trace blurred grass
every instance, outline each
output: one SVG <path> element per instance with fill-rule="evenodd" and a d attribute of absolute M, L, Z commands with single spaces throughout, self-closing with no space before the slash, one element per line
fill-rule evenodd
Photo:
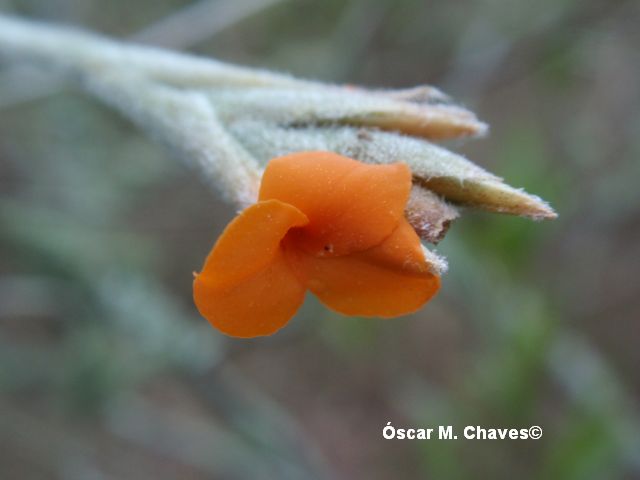
<path fill-rule="evenodd" d="M 190 298 L 191 275 L 233 212 L 164 152 L 115 115 L 68 90 L 27 102 L 8 103 L 12 89 L 0 81 L 0 119 L 0 478 L 563 478 L 634 478 L 640 475 L 639 396 L 639 348 L 640 194 L 637 188 L 640 122 L 639 5 L 630 1 L 514 3 L 498 0 L 463 2 L 301 0 L 282 2 L 192 47 L 198 53 L 327 80 L 391 87 L 431 82 L 473 107 L 493 126 L 490 139 L 453 146 L 510 181 L 551 201 L 561 215 L 556 223 L 534 223 L 521 219 L 467 212 L 437 249 L 451 260 L 440 296 L 415 316 L 389 321 L 340 318 L 310 299 L 288 328 L 272 338 L 241 342 L 223 338 L 198 317 Z M 164 18 L 190 2 L 174 0 L 131 2 L 0 0 L 1 10 L 79 25 L 124 37 Z M 539 441 L 386 441 L 380 432 L 388 420 L 397 426 L 480 425 L 488 428 L 541 426 L 545 433 Z M 0 78 L 12 72 L 0 64 Z"/>

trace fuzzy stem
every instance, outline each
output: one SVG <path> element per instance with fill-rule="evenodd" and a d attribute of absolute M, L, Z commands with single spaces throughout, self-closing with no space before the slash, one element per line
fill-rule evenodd
<path fill-rule="evenodd" d="M 181 86 L 209 86 L 226 85 L 241 86 L 256 85 L 289 87 L 314 85 L 314 83 L 296 79 L 287 75 L 231 65 L 208 58 L 201 58 L 146 46 L 136 46 L 115 41 L 93 34 L 69 27 L 59 27 L 0 14 L 0 53 L 3 57 L 18 60 L 27 60 L 48 67 L 54 67 L 71 74 L 95 72 L 106 69 L 115 69 L 131 71 L 136 70 L 157 80 Z"/>

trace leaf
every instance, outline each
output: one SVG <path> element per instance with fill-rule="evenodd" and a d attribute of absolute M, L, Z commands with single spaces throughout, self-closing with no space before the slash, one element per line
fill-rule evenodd
<path fill-rule="evenodd" d="M 415 183 L 428 189 L 455 203 L 482 208 L 490 211 L 513 214 L 537 219 L 557 217 L 555 212 L 542 200 L 521 190 L 508 186 L 499 178 L 461 156 L 425 140 L 388 132 L 350 127 L 313 127 L 289 128 L 245 120 L 231 123 L 228 127 L 237 139 L 263 163 L 270 158 L 302 150 L 328 150 L 370 163 L 383 163 L 406 162 L 411 168 L 415 178 Z"/>

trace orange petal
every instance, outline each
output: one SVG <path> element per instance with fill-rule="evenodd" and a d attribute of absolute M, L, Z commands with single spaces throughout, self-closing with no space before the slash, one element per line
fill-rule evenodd
<path fill-rule="evenodd" d="M 370 165 L 329 152 L 302 152 L 272 159 L 267 166 L 261 183 L 260 200 L 277 199 L 297 207 L 309 218 L 309 224 L 295 233 L 299 234 L 298 245 L 310 254 L 321 256 L 336 256 L 367 249 L 378 244 L 393 232 L 403 217 L 411 186 L 411 171 L 405 164 L 379 165 Z"/>
<path fill-rule="evenodd" d="M 291 228 L 305 226 L 308 222 L 307 217 L 295 207 L 276 200 L 271 200 L 256 203 L 244 210 L 227 226 L 207 257 L 201 275 L 206 275 L 210 284 L 232 285 L 269 265 L 280 248 L 280 242 Z"/>
<path fill-rule="evenodd" d="M 282 252 L 278 251 L 268 266 L 251 276 L 232 286 L 224 287 L 211 283 L 205 274 L 199 275 L 194 282 L 194 299 L 199 312 L 215 327 L 227 335 L 244 338 L 271 335 L 288 323 L 303 302 L 306 288 L 298 281 Z"/>
<path fill-rule="evenodd" d="M 348 315 L 386 317 L 393 317 L 407 314 L 416 311 L 436 293 L 440 285 L 440 278 L 431 272 L 422 252 L 419 240 L 413 229 L 404 218 L 397 229 L 381 244 L 366 251 L 340 257 L 320 258 L 295 250 L 295 245 L 285 242 L 285 251 L 301 279 L 314 294 L 328 307 L 338 312 Z"/>
<path fill-rule="evenodd" d="M 202 272 L 194 279 L 194 300 L 200 312 L 213 325 L 229 335 L 245 337 L 271 334 L 286 324 L 303 301 L 305 288 L 297 279 L 285 260 L 281 247 L 281 241 L 290 229 L 307 224 L 307 217 L 296 208 L 276 200 L 270 200 L 253 205 L 244 211 L 229 224 L 214 246 L 206 261 Z"/>

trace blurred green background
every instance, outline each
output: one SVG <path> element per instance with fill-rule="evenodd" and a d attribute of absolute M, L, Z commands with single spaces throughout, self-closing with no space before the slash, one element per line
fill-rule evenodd
<path fill-rule="evenodd" d="M 22 71 L 0 64 L 0 479 L 269 479 L 550 478 L 567 479 L 640 478 L 640 86 L 640 3 L 631 1 L 542 0 L 537 2 L 497 0 L 468 1 L 222 0 L 193 3 L 181 0 L 0 0 L 1 12 L 81 26 L 123 39 L 145 30 L 154 42 L 232 61 L 329 81 L 398 88 L 427 83 L 436 85 L 472 109 L 493 128 L 489 138 L 450 146 L 509 181 L 549 200 L 561 215 L 557 221 L 540 223 L 467 210 L 438 248 L 451 263 L 440 295 L 417 315 L 389 321 L 343 318 L 329 312 L 311 298 L 290 325 L 272 338 L 239 341 L 223 337 L 199 317 L 191 301 L 191 272 L 198 269 L 213 242 L 234 213 L 189 170 L 115 114 L 68 87 L 51 88 Z M 501 427 L 542 426 L 542 440 L 432 441 L 384 440 L 381 431 L 389 420 L 396 427 L 426 428 L 439 425 Z M 188 38 L 148 30 L 194 11 L 211 20 L 177 30 Z"/>

